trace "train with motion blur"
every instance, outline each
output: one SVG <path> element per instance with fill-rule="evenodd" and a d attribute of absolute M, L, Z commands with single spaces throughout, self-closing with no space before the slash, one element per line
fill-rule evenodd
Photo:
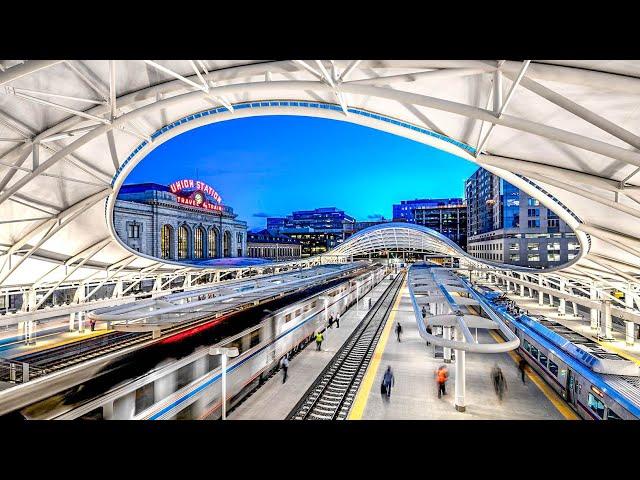
<path fill-rule="evenodd" d="M 371 301 L 364 296 L 389 274 L 388 269 L 379 264 L 360 275 L 347 280 L 274 312 L 265 311 L 265 317 L 261 322 L 212 346 L 219 347 L 238 348 L 239 356 L 228 359 L 226 379 L 227 404 L 230 408 L 278 368 L 280 361 L 285 354 L 294 354 L 313 340 L 316 332 L 325 328 L 329 319 L 343 313 L 358 301 L 361 309 Z M 28 407 L 20 412 L 26 418 L 51 419 L 116 419 L 120 420 L 195 419 L 217 419 L 221 414 L 221 360 L 219 355 L 209 355 L 210 347 L 198 349 L 188 356 L 159 367 L 144 376 L 113 388 L 99 397 L 88 401 L 60 415 L 31 415 Z"/>
<path fill-rule="evenodd" d="M 546 317 L 537 315 L 524 315 L 512 306 L 501 294 L 486 287 L 480 287 L 481 293 L 503 318 L 508 326 L 520 339 L 519 353 L 533 370 L 541 376 L 567 403 L 581 418 L 589 420 L 640 420 L 640 367 L 634 362 L 604 349 L 594 341 Z"/>

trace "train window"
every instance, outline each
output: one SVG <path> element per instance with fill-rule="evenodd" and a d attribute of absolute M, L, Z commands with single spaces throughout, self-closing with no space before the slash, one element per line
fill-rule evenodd
<path fill-rule="evenodd" d="M 285 315 L 285 323 L 290 321 L 291 319 L 291 313 L 289 313 Z"/>
<path fill-rule="evenodd" d="M 103 413 L 103 407 L 99 407 L 95 409 L 77 418 L 80 420 L 104 420 Z"/>
<path fill-rule="evenodd" d="M 523 343 L 524 347 L 524 349 L 528 352 L 530 352 L 530 343 L 525 339 Z"/>
<path fill-rule="evenodd" d="M 535 346 L 531 345 L 530 346 L 530 352 L 533 357 L 537 359 L 538 357 L 538 350 Z"/>
<path fill-rule="evenodd" d="M 144 410 L 150 407 L 154 404 L 154 382 L 149 382 L 149 383 L 137 389 L 135 393 L 135 415 L 137 415 Z"/>
<path fill-rule="evenodd" d="M 195 406 L 197 402 L 195 402 L 190 405 L 181 411 L 177 413 L 177 415 L 173 418 L 171 419 L 180 420 L 191 420 L 195 419 L 196 408 Z"/>
<path fill-rule="evenodd" d="M 250 341 L 249 348 L 251 348 L 254 346 L 258 345 L 260 342 L 260 334 L 259 330 L 256 330 L 250 333 Z"/>
<path fill-rule="evenodd" d="M 547 367 L 547 356 L 540 352 L 539 355 L 539 361 L 546 369 Z"/>
<path fill-rule="evenodd" d="M 193 379 L 194 368 L 193 364 L 188 364 L 178 369 L 176 377 L 176 390 L 178 390 L 190 383 Z"/>
<path fill-rule="evenodd" d="M 602 418 L 604 417 L 605 407 L 602 401 L 597 398 L 591 393 L 589 393 L 588 398 L 588 405 L 592 411 L 594 411 L 598 417 Z"/>
<path fill-rule="evenodd" d="M 294 317 L 298 318 L 296 317 L 300 316 L 301 312 L 301 309 L 297 309 L 295 312 Z"/>
<path fill-rule="evenodd" d="M 315 309 L 317 305 L 317 301 L 313 301 L 311 305 L 312 310 L 314 307 Z"/>
<path fill-rule="evenodd" d="M 558 373 L 558 366 L 553 361 L 549 361 L 548 366 L 549 371 L 555 376 L 557 377 Z"/>
<path fill-rule="evenodd" d="M 208 370 L 211 371 L 215 370 L 217 368 L 221 365 L 221 356 L 219 355 L 208 355 Z"/>
<path fill-rule="evenodd" d="M 622 418 L 609 408 L 607 410 L 607 420 L 622 420 Z"/>

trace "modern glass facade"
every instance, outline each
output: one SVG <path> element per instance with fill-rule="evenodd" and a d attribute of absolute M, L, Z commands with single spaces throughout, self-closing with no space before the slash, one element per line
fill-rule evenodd
<path fill-rule="evenodd" d="M 393 221 L 403 221 L 418 224 L 437 231 L 443 234 L 462 247 L 466 249 L 467 241 L 467 208 L 462 198 L 442 198 L 440 199 L 420 199 L 401 201 L 401 204 L 393 204 Z"/>
<path fill-rule="evenodd" d="M 267 217 L 267 230 L 274 231 L 299 241 L 302 246 L 302 255 L 307 256 L 323 253 L 335 247 L 354 232 L 355 219 L 341 210 L 334 207 L 328 207 L 311 210 L 295 211 L 285 217 Z"/>
<path fill-rule="evenodd" d="M 575 234 L 559 217 L 523 191 L 484 169 L 480 168 L 465 182 L 465 192 L 468 209 L 468 251 L 475 256 L 492 261 L 536 268 L 547 268 L 561 265 L 573 259 L 578 254 L 579 246 Z"/>

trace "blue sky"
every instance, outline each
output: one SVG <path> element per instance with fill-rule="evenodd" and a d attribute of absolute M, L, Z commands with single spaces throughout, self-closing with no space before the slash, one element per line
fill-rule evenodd
<path fill-rule="evenodd" d="M 472 163 L 425 145 L 362 126 L 327 119 L 287 116 L 272 116 L 232 120 L 192 130 L 161 145 L 142 161 L 127 178 L 126 183 L 154 182 L 164 184 L 180 179 L 197 177 L 217 190 L 225 204 L 233 207 L 239 219 L 247 221 L 249 229 L 265 227 L 265 216 L 283 216 L 297 210 L 334 206 L 342 209 L 359 220 L 366 220 L 380 214 L 391 219 L 393 203 L 415 198 L 463 196 L 464 181 L 477 169 Z"/>

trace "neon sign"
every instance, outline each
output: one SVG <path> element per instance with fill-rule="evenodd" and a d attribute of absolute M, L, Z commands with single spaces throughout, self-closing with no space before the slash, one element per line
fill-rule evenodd
<path fill-rule="evenodd" d="M 177 196 L 177 202 L 185 205 L 192 206 L 215 211 L 222 211 L 223 209 L 221 196 L 214 189 L 205 183 L 197 180 L 189 179 L 183 179 L 172 183 L 168 186 L 171 192 Z"/>

